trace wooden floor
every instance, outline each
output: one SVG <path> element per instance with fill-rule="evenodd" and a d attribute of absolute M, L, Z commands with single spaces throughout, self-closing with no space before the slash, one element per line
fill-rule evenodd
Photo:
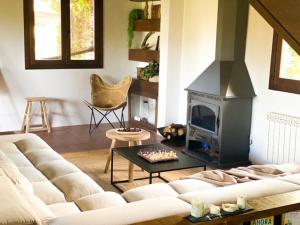
<path fill-rule="evenodd" d="M 89 125 L 82 125 L 61 127 L 53 128 L 51 133 L 44 131 L 34 132 L 49 144 L 53 149 L 59 153 L 76 152 L 88 151 L 92 150 L 101 149 L 106 149 L 110 147 L 111 140 L 105 137 L 105 132 L 112 127 L 108 124 L 101 124 L 98 128 L 94 130 L 92 134 L 89 134 Z M 162 138 L 154 132 L 151 132 L 151 138 L 147 141 L 143 142 L 143 144 L 149 144 L 161 142 Z M 125 142 L 118 142 L 116 147 L 124 147 L 129 144 Z M 10 132 L 0 133 L 0 134 L 6 134 L 21 133 L 17 131 L 15 132 Z"/>
<path fill-rule="evenodd" d="M 89 125 L 83 125 L 53 128 L 51 133 L 47 133 L 47 131 L 34 132 L 44 140 L 56 151 L 64 156 L 68 160 L 78 166 L 80 169 L 91 177 L 101 186 L 106 190 L 119 192 L 110 184 L 110 173 L 104 174 L 104 168 L 105 164 L 111 142 L 112 141 L 105 136 L 106 131 L 111 128 L 109 124 L 103 124 L 90 135 L 89 132 Z M 128 161 L 118 155 L 115 160 L 115 179 L 120 180 L 128 179 Z M 174 180 L 202 171 L 202 168 L 197 168 L 193 169 L 183 170 L 164 173 L 161 175 L 168 180 Z M 135 187 L 142 186 L 148 184 L 149 180 L 144 180 L 142 181 L 136 181 L 133 183 L 128 183 L 120 184 L 120 188 L 125 191 Z M 151 136 L 149 140 L 142 143 L 144 144 L 161 143 L 162 137 L 151 131 Z M 134 178 L 147 177 L 148 175 L 139 168 L 135 166 L 134 174 Z M 117 142 L 117 147 L 128 146 L 128 142 Z M 0 133 L 0 135 L 5 134 L 21 133 L 17 131 L 13 132 Z M 155 183 L 164 181 L 155 178 L 153 181 Z"/>

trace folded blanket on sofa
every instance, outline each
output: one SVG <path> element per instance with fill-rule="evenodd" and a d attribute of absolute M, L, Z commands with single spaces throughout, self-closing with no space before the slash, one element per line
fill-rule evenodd
<path fill-rule="evenodd" d="M 204 181 L 210 183 L 220 186 L 225 186 L 234 184 L 239 183 L 250 181 L 247 177 L 239 177 L 231 175 L 226 173 L 226 171 L 217 170 L 213 170 L 211 171 L 203 171 L 190 176 L 183 178 L 186 179 L 195 179 Z"/>
<path fill-rule="evenodd" d="M 263 165 L 253 165 L 246 167 L 242 167 L 234 168 L 227 170 L 221 170 L 203 171 L 184 178 L 182 179 L 196 179 L 220 186 L 224 186 L 251 181 L 252 180 L 257 180 L 269 178 L 275 178 L 283 176 L 300 172 L 300 165 L 294 164 L 284 164 L 280 165 L 267 164 Z"/>

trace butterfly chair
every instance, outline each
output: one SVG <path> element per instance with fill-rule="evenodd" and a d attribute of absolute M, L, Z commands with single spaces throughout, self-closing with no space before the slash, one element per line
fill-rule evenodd
<path fill-rule="evenodd" d="M 119 122 L 121 127 L 125 127 L 124 114 L 124 110 L 127 104 L 128 91 L 130 87 L 132 80 L 131 76 L 126 77 L 121 81 L 117 84 L 112 85 L 104 81 L 100 76 L 93 74 L 90 78 L 91 90 L 91 94 L 92 104 L 84 99 L 84 103 L 88 106 L 91 111 L 90 124 L 89 131 L 91 134 L 93 130 L 99 126 L 105 118 L 111 126 L 115 128 L 111 122 L 108 117 L 109 114 L 113 113 Z M 102 116 L 98 122 L 96 122 L 95 113 L 96 111 Z M 118 117 L 115 111 L 121 108 L 121 118 Z M 94 128 L 91 127 L 94 122 Z"/>

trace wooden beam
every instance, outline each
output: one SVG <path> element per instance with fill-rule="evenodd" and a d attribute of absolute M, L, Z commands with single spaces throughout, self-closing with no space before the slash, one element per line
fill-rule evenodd
<path fill-rule="evenodd" d="M 300 1 L 292 0 L 275 0 L 269 1 L 271 0 L 249 0 L 250 3 L 262 16 L 275 30 L 279 35 L 283 37 L 288 44 L 300 55 L 300 28 L 299 30 L 300 24 Z"/>

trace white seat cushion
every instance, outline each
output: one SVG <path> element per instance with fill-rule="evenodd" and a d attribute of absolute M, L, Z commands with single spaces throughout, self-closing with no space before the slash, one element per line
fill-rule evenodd
<path fill-rule="evenodd" d="M 104 192 L 103 190 L 98 184 L 85 174 L 81 172 L 76 172 L 59 177 L 52 180 L 53 184 L 57 186 L 60 190 L 64 192 L 65 196 L 68 201 L 75 201 L 82 197 L 98 193 Z"/>
<path fill-rule="evenodd" d="M 293 183 L 299 185 L 300 185 L 300 173 L 296 174 L 286 176 L 279 178 L 281 180 Z"/>
<path fill-rule="evenodd" d="M 84 212 L 68 216 L 54 218 L 53 220 L 49 221 L 49 225 L 59 225 L 63 224 L 82 225 L 121 225 L 139 223 L 150 220 L 190 212 L 190 205 L 176 198 L 168 197 L 159 198 L 149 199 L 141 201 L 131 203 L 124 205 L 89 211 Z"/>
<path fill-rule="evenodd" d="M 80 211 L 74 202 L 69 202 L 67 203 L 59 203 L 48 205 L 49 210 L 57 217 L 60 217 L 74 214 L 79 213 L 80 213 Z"/>
<path fill-rule="evenodd" d="M 62 203 L 66 202 L 65 198 L 63 193 L 54 186 L 51 182 L 47 181 L 43 182 L 34 182 L 32 183 L 33 189 L 34 194 L 42 200 L 46 205 L 58 203 Z"/>
<path fill-rule="evenodd" d="M 33 212 L 30 206 L 7 177 L 5 176 L 0 176 L 0 188 L 1 192 L 0 197 L 0 210 L 1 214 L 0 219 L 0 224 L 35 224 L 35 219 L 33 213 Z"/>
<path fill-rule="evenodd" d="M 75 202 L 81 210 L 81 211 L 85 211 L 98 209 L 110 207 L 114 206 L 127 204 L 127 203 L 122 197 L 122 196 L 114 192 L 102 192 L 104 193 L 99 193 L 87 196 L 81 198 L 76 201 Z"/>
<path fill-rule="evenodd" d="M 31 192 L 33 191 L 32 185 L 31 184 L 27 178 L 21 173 L 20 172 L 13 162 L 1 151 L 0 152 L 0 167 L 5 175 L 17 186 L 19 187 L 20 186 L 25 190 Z"/>
<path fill-rule="evenodd" d="M 131 202 L 138 201 L 146 199 L 161 197 L 177 197 L 178 193 L 166 183 L 156 183 L 149 185 L 143 186 L 129 190 L 123 193 L 122 196 L 124 198 L 128 201 L 126 202 Z"/>
<path fill-rule="evenodd" d="M 12 142 L 1 141 L 0 144 L 0 149 L 3 153 L 7 154 L 8 153 L 18 153 L 20 152 L 16 145 Z"/>
<path fill-rule="evenodd" d="M 235 202 L 238 195 L 246 195 L 250 199 L 256 198 L 278 194 L 298 190 L 300 190 L 300 186 L 287 182 L 275 179 L 266 179 L 264 180 L 252 181 L 250 182 L 231 185 L 217 188 L 198 191 L 187 193 L 179 196 L 179 198 L 189 203 L 196 197 L 200 197 L 206 204 L 212 204 L 219 205 L 224 202 Z"/>
<path fill-rule="evenodd" d="M 8 158 L 18 167 L 33 167 L 32 163 L 20 152 L 16 153 L 8 153 L 6 154 L 7 158 Z"/>
<path fill-rule="evenodd" d="M 34 213 L 35 220 L 36 222 L 35 224 L 41 225 L 44 224 L 48 224 L 47 222 L 55 217 L 54 215 L 49 209 L 37 196 L 32 193 L 24 192 L 21 190 L 19 190 L 21 195 L 30 206 L 30 207 Z"/>
<path fill-rule="evenodd" d="M 38 170 L 34 167 L 18 167 L 19 171 L 31 182 L 35 182 L 48 181 L 48 179 Z"/>
<path fill-rule="evenodd" d="M 25 153 L 31 151 L 39 150 L 47 148 L 50 149 L 50 147 L 47 143 L 37 136 L 36 135 L 34 136 L 30 136 L 23 138 L 22 139 L 15 142 L 15 144 L 21 152 Z"/>
<path fill-rule="evenodd" d="M 39 170 L 51 180 L 51 179 L 65 175 L 76 172 L 77 172 L 81 171 L 74 165 L 70 163 L 63 159 L 61 160 L 56 160 L 48 162 L 42 163 L 40 163 L 37 167 Z"/>
<path fill-rule="evenodd" d="M 203 190 L 208 189 L 216 188 L 217 186 L 204 181 L 193 179 L 184 179 L 182 180 L 178 180 L 170 182 L 169 183 L 169 184 L 174 190 L 180 194 L 182 194 L 190 192 Z"/>
<path fill-rule="evenodd" d="M 49 149 L 41 149 L 39 150 L 27 152 L 25 154 L 28 159 L 36 166 L 38 166 L 38 164 L 47 162 L 57 160 L 63 159 L 63 157 L 54 151 L 49 151 Z"/>

